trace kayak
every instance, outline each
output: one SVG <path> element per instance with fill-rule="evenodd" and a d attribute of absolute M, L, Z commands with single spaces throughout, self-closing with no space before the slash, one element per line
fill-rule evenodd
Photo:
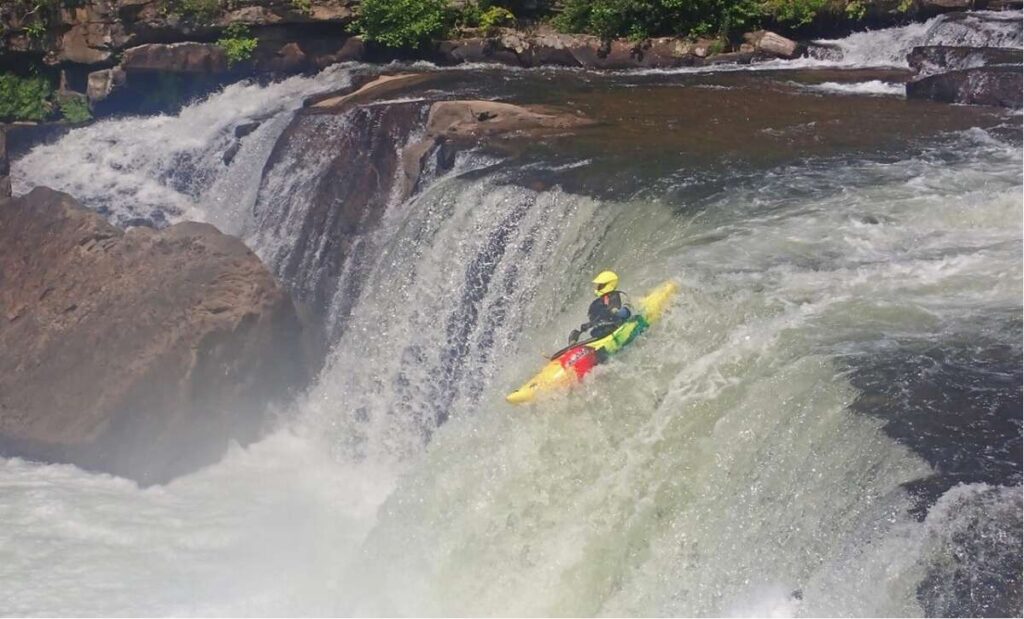
<path fill-rule="evenodd" d="M 629 344 L 652 324 L 658 321 L 667 306 L 679 289 L 673 281 L 667 281 L 655 288 L 638 302 L 635 314 L 609 335 L 568 347 L 556 353 L 542 370 L 518 389 L 505 397 L 509 403 L 517 404 L 530 402 L 540 395 L 566 388 L 578 382 L 597 365 Z"/>

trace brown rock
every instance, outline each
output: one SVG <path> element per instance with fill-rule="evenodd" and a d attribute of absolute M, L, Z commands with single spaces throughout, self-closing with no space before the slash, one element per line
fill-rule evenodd
<path fill-rule="evenodd" d="M 102 0 L 94 0 L 68 8 L 62 8 L 60 12 L 61 22 L 69 27 L 64 30 L 58 43 L 56 53 L 50 55 L 50 62 L 68 61 L 85 64 L 94 64 L 108 61 L 116 50 L 124 46 L 129 38 L 122 23 L 119 19 L 113 3 Z"/>
<path fill-rule="evenodd" d="M 282 398 L 304 378 L 299 325 L 293 305 L 255 255 L 239 241 L 206 224 L 182 223 L 160 231 L 136 227 L 125 233 L 78 205 L 69 195 L 39 187 L 22 197 L 0 204 L 0 454 L 73 464 L 156 484 L 219 459 L 231 439 L 246 443 L 258 438 L 266 422 L 266 402 Z"/>
<path fill-rule="evenodd" d="M 287 73 L 300 71 L 308 66 L 308 57 L 298 43 L 290 42 L 281 47 L 276 53 L 274 58 L 271 63 L 268 63 L 267 69 L 276 72 Z"/>
<path fill-rule="evenodd" d="M 378 77 L 363 85 L 354 91 L 336 95 L 327 95 L 316 98 L 309 102 L 309 107 L 315 111 L 336 113 L 352 104 L 366 102 L 387 95 L 402 91 L 411 86 L 433 79 L 433 75 L 426 73 L 408 74 L 386 75 Z"/>
<path fill-rule="evenodd" d="M 977 67 L 932 75 L 908 82 L 906 86 L 907 99 L 925 99 L 948 103 L 985 105 L 1021 109 L 1024 96 L 1024 77 L 1021 66 L 999 65 L 1000 66 Z"/>
<path fill-rule="evenodd" d="M 1017 48 L 930 46 L 914 47 L 907 57 L 908 65 L 920 76 L 929 75 L 945 71 L 965 69 L 986 66 L 1004 64 L 1022 65 L 1022 51 Z"/>
<path fill-rule="evenodd" d="M 475 138 L 528 133 L 533 136 L 543 133 L 557 132 L 592 124 L 592 121 L 582 116 L 544 106 L 521 106 L 493 101 L 442 101 L 433 104 L 430 109 L 426 127 L 427 135 L 452 138 Z"/>
<path fill-rule="evenodd" d="M 170 44 L 146 44 L 125 50 L 121 66 L 127 70 L 152 71 L 162 71 L 172 73 L 220 73 L 228 70 L 228 61 L 225 51 L 217 45 L 187 42 Z"/>
<path fill-rule="evenodd" d="M 796 42 L 769 31 L 761 31 L 744 34 L 744 40 L 753 46 L 756 51 L 768 55 L 787 59 L 795 57 L 799 55 L 800 48 Z"/>
<path fill-rule="evenodd" d="M 91 103 L 95 103 L 104 100 L 116 89 L 123 85 L 126 81 L 126 74 L 124 70 L 119 67 L 111 68 L 89 73 L 87 81 L 87 86 L 86 95 Z"/>

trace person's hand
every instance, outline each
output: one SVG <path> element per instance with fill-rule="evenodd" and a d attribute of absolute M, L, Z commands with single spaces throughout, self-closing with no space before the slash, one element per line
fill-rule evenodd
<path fill-rule="evenodd" d="M 569 338 L 569 344 L 576 343 L 581 333 L 578 329 L 575 329 L 570 333 Z"/>

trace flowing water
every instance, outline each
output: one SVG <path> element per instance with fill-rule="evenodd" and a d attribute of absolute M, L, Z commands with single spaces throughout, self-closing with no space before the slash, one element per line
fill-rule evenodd
<path fill-rule="evenodd" d="M 68 191 L 121 224 L 202 218 L 243 237 L 301 298 L 314 299 L 328 326 L 329 350 L 320 377 L 271 436 L 197 473 L 151 488 L 65 466 L 0 459 L 0 614 L 688 615 L 789 616 L 1020 614 L 1022 167 L 1019 114 L 903 101 L 875 77 L 877 61 L 846 58 L 862 72 L 798 68 L 623 74 L 469 68 L 449 71 L 421 96 L 315 120 L 320 140 L 295 137 L 277 157 L 270 152 L 306 95 L 347 85 L 354 73 L 379 70 L 351 64 L 265 87 L 237 84 L 172 116 L 104 121 L 34 150 L 13 165 L 17 192 L 39 183 Z M 306 225 L 338 163 L 337 141 L 384 126 L 384 110 L 411 109 L 449 93 L 568 105 L 602 121 L 577 136 L 461 153 L 451 164 L 428 169 L 411 199 L 384 182 L 375 220 L 337 263 L 335 244 Z M 570 394 L 521 409 L 504 404 L 503 395 L 534 372 L 583 318 L 591 273 L 613 266 L 633 296 L 671 277 L 683 291 L 665 320 Z M 225 165 L 234 126 L 255 119 L 262 123 Z M 931 24 L 888 32 L 885 44 L 895 46 Z M 394 150 L 417 138 L 416 128 L 386 136 Z"/>

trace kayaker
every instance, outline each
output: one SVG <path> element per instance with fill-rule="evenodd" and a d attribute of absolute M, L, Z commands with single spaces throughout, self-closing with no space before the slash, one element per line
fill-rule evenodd
<path fill-rule="evenodd" d="M 588 310 L 588 321 L 570 333 L 569 340 L 571 344 L 577 342 L 582 333 L 589 330 L 592 338 L 606 337 L 631 316 L 631 311 L 624 301 L 625 294 L 617 289 L 619 279 L 616 273 L 609 271 L 603 271 L 595 277 L 593 281 L 597 298 L 591 304 Z"/>

